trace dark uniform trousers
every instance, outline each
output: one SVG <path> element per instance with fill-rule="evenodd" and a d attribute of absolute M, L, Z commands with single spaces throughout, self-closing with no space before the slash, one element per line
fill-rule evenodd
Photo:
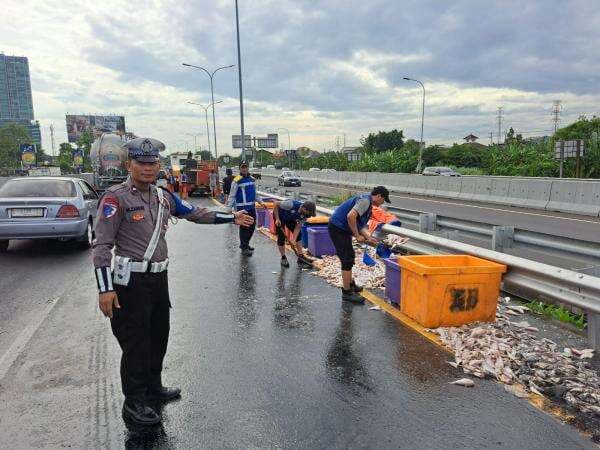
<path fill-rule="evenodd" d="M 131 273 L 130 281 L 128 286 L 115 285 L 115 289 L 121 309 L 114 308 L 111 323 L 111 328 L 122 350 L 121 368 L 120 369 L 123 393 L 127 399 L 145 402 L 147 390 L 152 388 L 159 389 L 161 385 L 161 374 L 164 357 L 167 349 L 169 330 L 170 306 L 167 271 L 159 273 Z"/>
<path fill-rule="evenodd" d="M 254 221 L 252 225 L 248 227 L 240 226 L 239 228 L 239 232 L 240 248 L 243 249 L 248 248 L 251 239 L 255 230 L 256 216 L 256 210 L 254 208 L 246 210 L 249 216 L 253 217 Z"/>

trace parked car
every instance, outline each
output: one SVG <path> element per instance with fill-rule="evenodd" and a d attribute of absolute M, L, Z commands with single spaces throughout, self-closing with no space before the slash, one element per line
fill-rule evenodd
<path fill-rule="evenodd" d="M 267 165 L 266 169 L 275 169 L 275 165 Z"/>
<path fill-rule="evenodd" d="M 282 169 L 280 170 L 285 171 L 290 171 L 290 168 L 286 167 L 282 167 Z"/>
<path fill-rule="evenodd" d="M 333 173 L 338 171 L 335 169 L 322 169 L 322 172 L 327 173 Z"/>
<path fill-rule="evenodd" d="M 313 168 L 309 168 L 309 172 L 320 172 L 321 170 L 322 169 L 315 167 L 311 167 Z"/>
<path fill-rule="evenodd" d="M 94 189 L 84 180 L 68 177 L 25 177 L 10 179 L 0 189 L 0 252 L 7 251 L 10 240 L 25 239 L 50 239 L 69 240 L 74 239 L 79 242 L 82 248 L 90 248 L 94 237 L 94 220 L 96 216 L 98 195 Z"/>
<path fill-rule="evenodd" d="M 462 175 L 453 169 L 448 167 L 427 167 L 423 170 L 422 175 L 427 176 L 450 176 L 459 177 Z"/>
<path fill-rule="evenodd" d="M 281 175 L 278 178 L 278 185 L 281 186 L 301 186 L 301 181 L 300 179 L 294 172 L 290 171 L 283 171 Z"/>

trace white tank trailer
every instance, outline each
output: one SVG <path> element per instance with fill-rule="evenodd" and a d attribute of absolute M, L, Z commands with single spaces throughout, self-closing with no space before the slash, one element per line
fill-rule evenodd
<path fill-rule="evenodd" d="M 123 144 L 127 141 L 124 138 L 116 134 L 105 133 L 95 140 L 90 149 L 90 158 L 95 177 L 95 184 L 98 189 L 103 190 L 111 185 L 123 182 L 127 177 L 127 171 L 125 167 L 125 163 L 127 159 L 127 150 L 123 148 Z"/>

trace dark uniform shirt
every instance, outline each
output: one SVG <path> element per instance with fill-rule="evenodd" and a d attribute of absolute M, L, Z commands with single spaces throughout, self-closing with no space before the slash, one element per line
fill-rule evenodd
<path fill-rule="evenodd" d="M 148 192 L 140 192 L 128 178 L 126 182 L 109 188 L 101 200 L 98 211 L 95 229 L 96 236 L 93 246 L 93 261 L 95 267 L 110 267 L 112 258 L 111 250 L 114 246 L 116 255 L 128 257 L 135 261 L 142 261 L 143 257 L 153 233 L 158 213 L 158 198 L 155 185 L 150 187 L 151 191 L 150 201 Z M 170 192 L 163 191 L 166 207 L 163 214 L 161 232 L 159 242 L 150 261 L 154 262 L 164 261 L 168 256 L 168 250 L 165 235 L 172 216 L 176 214 L 176 205 Z M 196 223 L 215 223 L 215 212 L 204 208 L 194 207 L 191 213 L 180 217 Z"/>

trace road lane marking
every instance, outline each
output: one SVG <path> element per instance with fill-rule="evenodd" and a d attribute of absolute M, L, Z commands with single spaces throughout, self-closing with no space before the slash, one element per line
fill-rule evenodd
<path fill-rule="evenodd" d="M 429 199 L 417 198 L 409 196 L 405 196 L 394 194 L 390 194 L 390 197 L 402 199 L 407 199 L 426 202 L 460 206 L 477 209 L 482 209 L 492 211 L 501 211 L 518 214 L 542 217 L 587 223 L 600 224 L 600 222 L 598 221 L 557 216 L 549 214 L 534 213 L 502 208 L 496 208 L 455 202 Z M 331 187 L 331 189 L 337 189 L 351 192 L 360 191 L 356 189 L 352 189 L 341 187 Z M 306 183 L 322 187 L 324 186 L 314 183 Z M 320 192 L 327 193 L 322 191 Z"/>
<path fill-rule="evenodd" d="M 42 312 L 35 320 L 25 327 L 0 359 L 0 382 L 3 379 L 18 357 L 21 355 L 33 336 L 48 316 L 59 301 L 60 297 L 48 301 Z"/>

